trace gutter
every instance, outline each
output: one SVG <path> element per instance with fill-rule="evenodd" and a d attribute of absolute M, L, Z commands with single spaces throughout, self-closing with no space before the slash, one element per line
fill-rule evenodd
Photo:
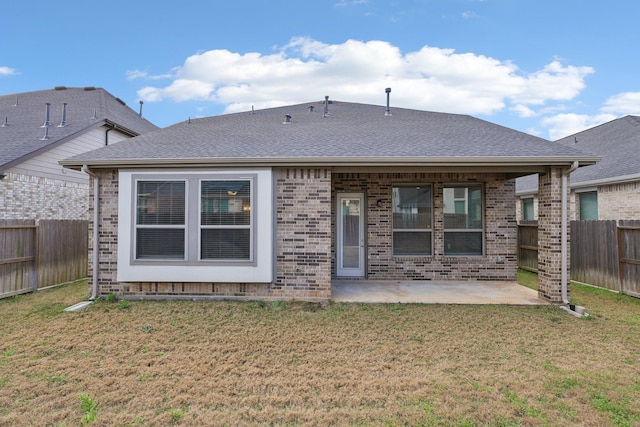
<path fill-rule="evenodd" d="M 236 166 L 305 167 L 367 166 L 374 167 L 394 167 L 398 166 L 407 167 L 413 166 L 420 167 L 505 167 L 512 169 L 524 167 L 533 167 L 563 166 L 576 158 L 569 159 L 562 157 L 427 157 L 358 157 L 329 156 L 325 157 L 264 157 L 260 158 L 246 157 L 178 158 L 147 158 L 75 159 L 61 160 L 60 164 L 71 168 L 78 167 L 89 161 L 94 168 L 106 167 L 110 168 L 139 167 L 188 167 Z M 578 160 L 582 166 L 595 164 L 601 157 L 585 157 Z M 537 169 L 532 169 L 529 173 L 536 173 Z"/>
<path fill-rule="evenodd" d="M 85 164 L 82 167 L 82 171 L 88 174 L 94 180 L 94 195 L 93 200 L 94 204 L 93 227 L 93 244 L 94 248 L 92 253 L 93 259 L 92 286 L 92 290 L 90 300 L 96 300 L 98 293 L 98 280 L 99 258 L 99 254 L 98 250 L 99 244 L 98 240 L 99 236 L 99 177 L 90 170 L 89 166 Z"/>

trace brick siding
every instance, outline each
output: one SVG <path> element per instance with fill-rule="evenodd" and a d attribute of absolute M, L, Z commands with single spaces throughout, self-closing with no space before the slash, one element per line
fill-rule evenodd
<path fill-rule="evenodd" d="M 561 231 L 562 172 L 562 168 L 551 168 L 547 173 L 539 175 L 539 205 L 540 209 L 538 215 L 538 257 L 539 297 L 553 303 L 561 303 L 562 255 L 561 248 L 562 244 Z M 569 240 L 569 234 L 567 229 L 567 240 Z M 567 242 L 567 252 L 570 246 Z M 569 270 L 566 277 L 570 277 Z"/>
<path fill-rule="evenodd" d="M 515 183 L 498 174 L 439 174 L 417 173 L 333 173 L 333 201 L 337 192 L 365 192 L 367 199 L 367 279 L 375 280 L 515 280 L 517 268 L 517 225 L 513 203 L 515 196 Z M 395 257 L 392 252 L 392 225 L 391 206 L 393 185 L 403 183 L 432 184 L 433 206 L 433 256 L 423 257 Z M 484 256 L 444 256 L 444 237 L 443 186 L 450 183 L 481 183 L 484 187 Z M 332 241 L 333 276 L 336 276 L 335 259 L 335 235 Z M 332 219 L 335 218 L 335 202 L 332 206 Z M 377 200 L 382 200 L 382 207 L 377 206 Z M 335 231 L 335 219 L 331 227 Z"/>
<path fill-rule="evenodd" d="M 0 181 L 0 219 L 63 219 L 86 220 L 88 208 L 88 184 L 84 184 L 53 179 L 13 173 L 7 173 L 5 178 Z"/>

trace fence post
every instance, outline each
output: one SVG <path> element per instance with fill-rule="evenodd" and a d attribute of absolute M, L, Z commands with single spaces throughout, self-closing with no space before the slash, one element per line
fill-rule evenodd
<path fill-rule="evenodd" d="M 620 289 L 622 292 L 624 281 L 624 264 L 623 235 L 623 231 L 616 220 L 616 225 L 618 245 L 618 251 L 619 273 Z"/>

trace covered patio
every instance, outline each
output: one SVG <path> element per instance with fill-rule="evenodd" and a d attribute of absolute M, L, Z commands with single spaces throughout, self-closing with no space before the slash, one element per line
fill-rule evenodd
<path fill-rule="evenodd" d="M 334 280 L 332 282 L 332 300 L 338 302 L 387 303 L 459 304 L 496 304 L 519 305 L 543 305 L 549 303 L 538 297 L 538 292 L 514 282 L 506 281 L 473 281 L 469 282 L 459 281 L 397 281 L 375 280 Z"/>

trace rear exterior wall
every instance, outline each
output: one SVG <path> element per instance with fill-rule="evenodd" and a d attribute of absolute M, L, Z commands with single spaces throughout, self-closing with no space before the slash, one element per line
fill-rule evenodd
<path fill-rule="evenodd" d="M 337 192 L 364 192 L 367 199 L 367 280 L 462 280 L 466 281 L 483 280 L 516 280 L 517 262 L 517 225 L 514 202 L 515 196 L 515 182 L 500 174 L 467 174 L 457 173 L 443 174 L 421 173 L 333 173 L 332 229 L 335 231 L 335 203 Z M 433 209 L 433 255 L 428 257 L 397 257 L 392 254 L 392 190 L 394 185 L 405 183 L 431 185 Z M 484 236 L 484 254 L 480 256 L 444 256 L 444 231 L 443 188 L 445 184 L 463 184 L 483 184 Z M 336 277 L 335 258 L 335 232 L 332 244 L 332 275 Z M 382 206 L 377 206 L 378 199 L 382 201 Z"/>

